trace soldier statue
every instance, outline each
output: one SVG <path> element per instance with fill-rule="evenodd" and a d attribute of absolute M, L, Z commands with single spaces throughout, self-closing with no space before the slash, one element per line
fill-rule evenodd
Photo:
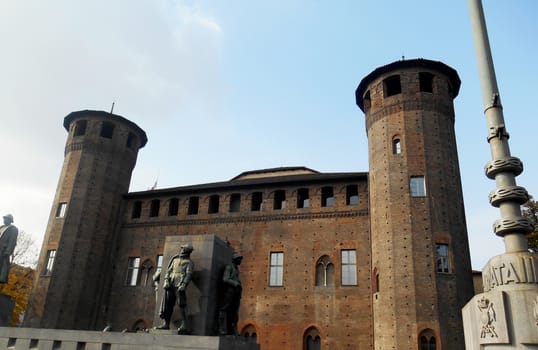
<path fill-rule="evenodd" d="M 193 250 L 192 244 L 181 245 L 179 255 L 173 256 L 168 266 L 163 283 L 164 293 L 160 308 L 160 316 L 164 321 L 157 329 L 170 329 L 170 322 L 176 300 L 178 301 L 179 310 L 182 318 L 180 327 L 178 329 L 178 334 L 188 334 L 189 327 L 186 308 L 187 304 L 186 288 L 191 280 L 194 267 L 194 263 L 190 259 L 190 255 Z"/>
<path fill-rule="evenodd" d="M 219 309 L 219 335 L 238 335 L 237 322 L 238 324 L 238 315 L 242 290 L 241 282 L 239 276 L 239 270 L 238 268 L 242 261 L 243 257 L 240 253 L 233 253 L 232 258 L 232 264 L 229 264 L 225 267 L 222 280 L 223 286 L 221 305 Z"/>
<path fill-rule="evenodd" d="M 3 217 L 4 225 L 0 226 L 0 283 L 7 283 L 11 262 L 11 257 L 13 254 L 16 245 L 18 233 L 17 227 L 13 225 L 14 220 L 12 214 L 8 214 Z"/>

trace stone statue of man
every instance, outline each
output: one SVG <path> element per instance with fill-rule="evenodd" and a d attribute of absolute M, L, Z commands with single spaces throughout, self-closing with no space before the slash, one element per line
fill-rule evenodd
<path fill-rule="evenodd" d="M 0 226 L 0 283 L 7 283 L 8 279 L 9 271 L 11 263 L 11 257 L 13 254 L 16 245 L 18 233 L 17 227 L 13 225 L 14 220 L 12 214 L 8 214 L 3 217 L 4 225 Z"/>
<path fill-rule="evenodd" d="M 219 317 L 218 321 L 219 325 L 219 335 L 238 335 L 237 322 L 238 324 L 238 315 L 242 293 L 242 287 L 239 275 L 239 265 L 241 264 L 243 257 L 240 253 L 235 252 L 232 256 L 232 263 L 225 266 L 224 272 L 222 278 L 223 287 L 221 303 L 219 310 Z"/>
<path fill-rule="evenodd" d="M 157 329 L 170 329 L 170 321 L 176 300 L 177 300 L 182 320 L 180 327 L 178 329 L 178 334 L 188 334 L 189 328 L 187 313 L 186 309 L 187 303 L 186 289 L 191 279 L 194 268 L 194 264 L 189 258 L 194 248 L 189 244 L 181 245 L 179 255 L 173 256 L 169 264 L 165 275 L 163 284 L 164 292 L 160 308 L 160 316 L 164 321 Z"/>

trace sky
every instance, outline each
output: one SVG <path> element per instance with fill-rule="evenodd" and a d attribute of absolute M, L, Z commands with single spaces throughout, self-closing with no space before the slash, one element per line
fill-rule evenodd
<path fill-rule="evenodd" d="M 378 67 L 402 59 L 425 58 L 444 62 L 458 71 L 463 84 L 455 102 L 457 141 L 473 269 L 481 269 L 490 257 L 504 252 L 503 240 L 492 233 L 492 224 L 501 214 L 489 204 L 488 195 L 496 184 L 484 176 L 484 165 L 491 160 L 467 1 L 395 0 L 322 1 L 318 0 L 255 1 L 245 0 L 210 1 L 152 0 L 82 1 L 64 0 L 36 1 L 0 0 L 0 148 L 2 155 L 0 178 L 0 213 L 13 213 L 16 226 L 30 234 L 41 245 L 60 173 L 67 133 L 62 119 L 72 111 L 91 109 L 109 111 L 115 102 L 114 113 L 130 119 L 147 132 L 149 142 L 140 152 L 130 191 L 148 190 L 155 182 L 161 188 L 229 180 L 243 171 L 284 166 L 304 166 L 324 172 L 369 171 L 364 115 L 355 104 L 354 92 L 361 79 Z M 509 1 L 484 1 L 485 14 L 512 155 L 521 158 L 526 168 L 516 181 L 538 198 L 538 162 L 535 156 L 538 118 L 532 108 L 536 100 L 538 76 L 538 21 L 538 2 L 531 0 Z"/>

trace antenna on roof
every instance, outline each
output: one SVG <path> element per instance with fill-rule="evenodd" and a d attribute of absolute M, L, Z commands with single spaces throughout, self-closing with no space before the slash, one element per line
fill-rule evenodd
<path fill-rule="evenodd" d="M 110 114 L 113 114 L 114 106 L 115 105 L 115 101 L 113 101 L 112 104 Z"/>

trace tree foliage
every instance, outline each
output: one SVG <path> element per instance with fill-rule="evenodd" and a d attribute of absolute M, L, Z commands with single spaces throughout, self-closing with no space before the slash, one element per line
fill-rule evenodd
<path fill-rule="evenodd" d="M 12 263 L 23 266 L 31 267 L 35 268 L 38 258 L 38 249 L 34 240 L 30 235 L 23 230 L 19 230 L 17 240 L 17 244 L 14 251 L 12 258 Z"/>
<path fill-rule="evenodd" d="M 529 249 L 534 252 L 538 252 L 538 201 L 535 201 L 532 196 L 527 202 L 522 205 L 522 215 L 530 219 L 534 224 L 534 232 L 527 235 L 527 240 Z"/>
<path fill-rule="evenodd" d="M 0 294 L 4 294 L 10 297 L 15 301 L 15 305 L 10 323 L 10 326 L 19 326 L 21 323 L 26 309 L 30 292 L 32 288 L 35 270 L 30 267 L 21 266 L 16 264 L 12 264 L 9 275 L 7 284 L 0 284 Z"/>

